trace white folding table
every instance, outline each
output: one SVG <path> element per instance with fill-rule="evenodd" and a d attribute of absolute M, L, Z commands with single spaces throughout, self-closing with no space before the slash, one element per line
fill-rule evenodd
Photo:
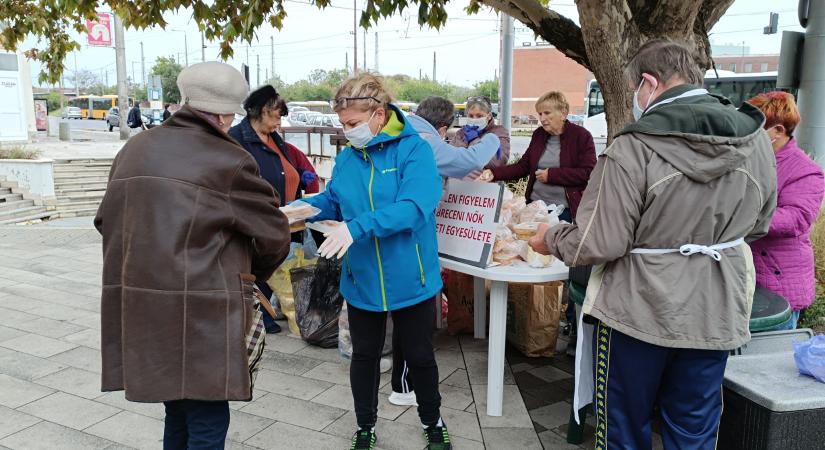
<path fill-rule="evenodd" d="M 490 332 L 488 346 L 488 370 L 487 415 L 492 416 L 502 416 L 506 331 L 508 283 L 520 283 L 535 284 L 568 280 L 569 270 L 562 261 L 555 259 L 549 267 L 536 269 L 525 265 L 509 266 L 498 266 L 487 268 L 476 267 L 444 258 L 440 258 L 442 268 L 474 276 L 474 338 L 481 339 L 485 338 L 486 311 L 486 298 L 485 279 L 492 282 L 490 298 Z"/>

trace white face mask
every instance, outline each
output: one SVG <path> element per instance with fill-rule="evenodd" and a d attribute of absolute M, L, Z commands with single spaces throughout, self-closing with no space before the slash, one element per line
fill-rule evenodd
<path fill-rule="evenodd" d="M 349 140 L 353 147 L 360 149 L 364 148 L 375 136 L 370 129 L 369 124 L 377 111 L 376 109 L 367 121 L 349 130 L 344 130 L 345 137 Z"/>
<path fill-rule="evenodd" d="M 467 124 L 467 125 L 472 126 L 476 126 L 481 130 L 482 130 L 487 127 L 488 121 L 489 121 L 487 117 L 483 117 L 481 118 L 472 118 L 468 119 Z"/>
<path fill-rule="evenodd" d="M 641 108 L 638 101 L 638 95 L 641 88 L 646 80 L 643 78 L 638 87 L 634 92 L 633 101 L 633 113 L 635 120 L 639 120 L 642 116 L 649 106 L 653 95 L 658 88 L 658 86 L 653 90 L 648 98 L 647 105 L 643 108 Z"/>

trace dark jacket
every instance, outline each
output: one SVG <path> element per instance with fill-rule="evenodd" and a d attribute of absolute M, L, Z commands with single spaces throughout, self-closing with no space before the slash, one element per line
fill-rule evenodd
<path fill-rule="evenodd" d="M 136 105 L 129 110 L 127 118 L 127 126 L 131 128 L 140 128 L 143 124 L 142 118 L 140 110 Z"/>
<path fill-rule="evenodd" d="M 284 169 L 279 156 L 262 141 L 252 127 L 248 118 L 244 118 L 242 122 L 230 129 L 229 134 L 233 138 L 254 157 L 259 166 L 261 175 L 273 188 L 280 198 L 286 198 Z M 280 135 L 276 132 L 271 134 L 273 140 L 289 162 L 301 177 L 306 169 L 299 166 Z M 301 197 L 301 191 L 307 187 L 301 181 L 295 194 L 296 199 Z"/>
<path fill-rule="evenodd" d="M 592 136 L 586 129 L 570 122 L 566 121 L 560 139 L 561 150 L 560 155 L 560 168 L 549 168 L 549 178 L 550 184 L 563 186 L 571 212 L 575 218 L 581 198 L 590 178 L 591 173 L 596 163 L 595 147 Z M 515 164 L 491 169 L 496 180 L 510 181 L 520 179 L 528 175 L 528 183 L 526 193 L 527 202 L 530 202 L 534 185 L 537 180 L 535 174 L 540 160 L 545 150 L 547 141 L 551 135 L 540 126 L 534 132 L 527 150 L 520 160 Z"/>
<path fill-rule="evenodd" d="M 102 391 L 124 390 L 129 401 L 156 402 L 184 399 L 207 400 L 251 400 L 250 376 L 245 336 L 253 320 L 252 279 L 267 279 L 288 254 L 289 229 L 286 217 L 278 210 L 279 201 L 269 185 L 259 177 L 257 163 L 236 142 L 197 112 L 186 105 L 166 123 L 131 138 L 116 157 L 111 170 L 107 190 L 95 218 L 95 226 L 103 237 L 103 283 L 101 304 Z"/>
<path fill-rule="evenodd" d="M 162 117 L 162 122 L 164 122 L 171 117 L 172 114 L 171 113 L 168 109 L 164 109 Z"/>

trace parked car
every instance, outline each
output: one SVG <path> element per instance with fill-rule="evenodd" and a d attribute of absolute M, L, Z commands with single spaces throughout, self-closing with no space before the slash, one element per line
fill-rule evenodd
<path fill-rule="evenodd" d="M 81 110 L 79 107 L 68 106 L 63 109 L 62 117 L 65 119 L 82 119 L 82 115 Z"/>
<path fill-rule="evenodd" d="M 144 119 L 143 121 L 147 126 L 149 128 L 160 125 L 162 123 L 163 109 L 142 108 L 141 113 Z"/>
<path fill-rule="evenodd" d="M 309 117 L 307 122 L 307 126 L 320 127 L 334 127 L 338 128 L 342 127 L 340 120 L 336 114 L 317 114 Z"/>
<path fill-rule="evenodd" d="M 582 115 L 568 114 L 567 119 L 570 122 L 580 126 L 583 125 L 586 116 Z"/>
<path fill-rule="evenodd" d="M 242 122 L 245 116 L 236 113 L 232 123 L 232 126 L 236 126 Z M 289 127 L 293 126 L 292 122 L 286 117 L 281 118 L 281 126 L 282 128 Z"/>
<path fill-rule="evenodd" d="M 108 130 L 111 132 L 115 127 L 119 127 L 119 107 L 113 107 L 108 110 L 106 116 L 106 121 L 108 126 Z"/>
<path fill-rule="evenodd" d="M 309 125 L 309 120 L 311 117 L 323 115 L 317 112 L 311 111 L 298 111 L 293 113 L 290 113 L 289 118 L 291 123 L 296 126 L 305 126 Z"/>
<path fill-rule="evenodd" d="M 141 109 L 141 117 L 144 124 L 149 128 L 159 125 L 162 121 L 162 110 Z M 114 128 L 119 127 L 119 107 L 113 107 L 108 110 L 106 116 L 106 121 L 108 126 L 108 130 L 111 132 Z M 160 111 L 159 115 L 157 119 L 153 119 L 150 115 L 153 115 L 153 111 Z"/>
<path fill-rule="evenodd" d="M 530 125 L 538 124 L 538 119 L 531 115 L 519 115 L 513 117 L 513 121 L 515 124 Z"/>

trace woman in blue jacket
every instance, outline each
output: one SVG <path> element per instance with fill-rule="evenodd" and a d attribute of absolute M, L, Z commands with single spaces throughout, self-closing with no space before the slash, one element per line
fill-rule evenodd
<path fill-rule="evenodd" d="M 359 428 L 353 437 L 353 449 L 370 449 L 375 447 L 379 380 L 379 362 L 384 342 L 387 313 L 392 313 L 395 330 L 416 386 L 419 413 L 430 449 L 447 450 L 451 448 L 448 431 L 440 416 L 440 395 L 438 389 L 438 371 L 432 345 L 437 298 L 442 287 L 439 264 L 435 224 L 435 211 L 441 196 L 441 183 L 431 148 L 418 134 L 398 108 L 391 104 L 392 99 L 379 77 L 363 72 L 345 81 L 336 94 L 333 107 L 340 117 L 349 144 L 337 157 L 331 180 L 324 192 L 306 200 L 323 211 L 312 220 L 333 220 L 341 222 L 327 237 L 319 250 L 321 256 L 344 258 L 340 289 L 347 302 L 353 349 L 350 375 L 356 415 Z"/>

